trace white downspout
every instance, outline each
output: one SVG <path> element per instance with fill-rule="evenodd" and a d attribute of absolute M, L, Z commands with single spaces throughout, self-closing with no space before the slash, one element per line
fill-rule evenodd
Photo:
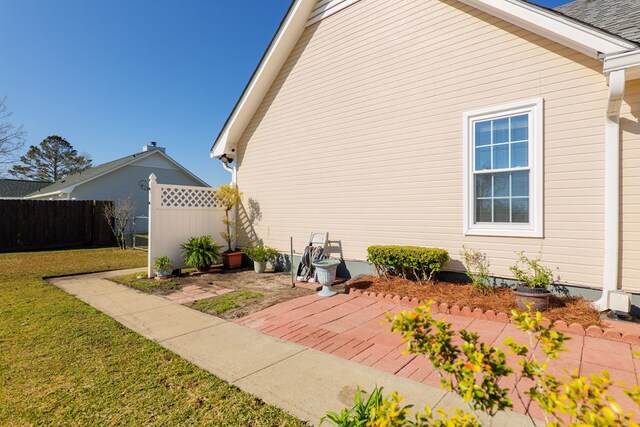
<path fill-rule="evenodd" d="M 606 116 L 605 135 L 605 184 L 604 229 L 604 255 L 603 278 L 603 289 L 601 298 L 593 303 L 596 308 L 601 311 L 609 309 L 609 293 L 618 289 L 619 275 L 619 256 L 620 200 L 619 188 L 620 182 L 620 128 L 619 124 L 620 110 L 625 88 L 625 70 L 616 70 L 609 73 L 609 92 Z"/>
<path fill-rule="evenodd" d="M 229 185 L 237 189 L 237 173 L 236 162 L 232 162 L 233 166 L 230 167 L 226 161 L 221 160 L 223 168 L 231 174 L 231 181 Z M 237 224 L 235 224 L 237 218 L 238 206 L 237 203 L 233 208 L 230 213 L 230 219 L 235 226 L 234 229 L 237 230 Z M 237 240 L 236 233 L 234 233 L 232 240 L 232 248 L 236 248 Z M 210 157 L 212 158 L 216 157 L 211 152 Z"/>
<path fill-rule="evenodd" d="M 231 167 L 229 167 L 227 163 L 223 162 L 222 161 L 223 168 L 227 171 L 231 173 L 231 181 L 229 185 L 230 185 L 235 188 L 236 186 L 237 188 L 237 180 L 236 176 L 237 176 L 236 172 L 237 172 L 235 164 Z"/>

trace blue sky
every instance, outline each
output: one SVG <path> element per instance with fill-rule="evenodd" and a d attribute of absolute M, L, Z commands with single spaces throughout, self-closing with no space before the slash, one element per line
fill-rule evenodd
<path fill-rule="evenodd" d="M 139 151 L 144 144 L 154 141 L 167 148 L 167 153 L 214 187 L 229 180 L 229 174 L 208 157 L 209 149 L 276 30 L 291 0 L 180 1 L 154 0 L 84 0 L 0 0 L 0 39 L 2 43 L 0 74 L 0 97 L 7 96 L 14 123 L 23 125 L 28 134 L 27 143 L 35 146 L 48 135 L 57 134 L 67 139 L 78 151 L 89 153 L 96 165 Z M 553 7 L 568 2 L 560 0 L 539 0 L 538 4 Z"/>

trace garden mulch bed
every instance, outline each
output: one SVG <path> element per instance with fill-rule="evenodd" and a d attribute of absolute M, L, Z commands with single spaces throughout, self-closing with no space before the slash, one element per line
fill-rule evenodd
<path fill-rule="evenodd" d="M 467 306 L 473 309 L 477 308 L 510 314 L 511 310 L 516 309 L 515 297 L 510 288 L 495 288 L 495 292 L 484 295 L 469 283 L 441 281 L 421 284 L 417 282 L 399 277 L 393 277 L 363 276 L 349 281 L 346 287 L 364 290 L 370 292 L 397 295 L 401 297 L 417 298 L 422 301 L 432 300 L 438 303 L 444 303 L 461 307 Z M 563 297 L 551 296 L 550 308 L 543 313 L 545 317 L 552 321 L 563 320 L 568 324 L 577 323 L 586 328 L 592 325 L 602 326 L 599 312 L 590 306 L 588 301 L 580 297 Z"/>

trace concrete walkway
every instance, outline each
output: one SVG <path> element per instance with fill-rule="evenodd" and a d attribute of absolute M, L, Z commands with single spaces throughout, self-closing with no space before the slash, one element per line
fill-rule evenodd
<path fill-rule="evenodd" d="M 321 351 L 265 334 L 259 331 L 187 308 L 174 301 L 136 291 L 109 281 L 104 278 L 141 270 L 121 271 L 51 279 L 51 283 L 107 314 L 130 329 L 150 339 L 226 381 L 316 426 L 327 410 L 337 411 L 346 406 L 351 406 L 357 385 L 369 391 L 376 385 L 383 386 L 388 393 L 395 390 L 406 397 L 405 403 L 413 403 L 419 409 L 426 405 L 450 409 L 465 406 L 459 398 L 438 388 L 427 385 Z M 512 411 L 495 417 L 492 426 L 528 426 L 534 424 L 527 418 Z"/>

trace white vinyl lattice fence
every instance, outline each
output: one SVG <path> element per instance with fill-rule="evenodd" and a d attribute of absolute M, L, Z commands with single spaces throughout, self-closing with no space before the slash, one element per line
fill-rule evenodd
<path fill-rule="evenodd" d="M 213 188 L 163 184 L 157 182 L 154 174 L 150 176 L 149 193 L 149 260 L 148 271 L 149 277 L 153 277 L 153 258 L 167 256 L 173 261 L 175 268 L 180 268 L 184 267 L 180 245 L 185 242 L 191 237 L 209 235 L 221 246 L 226 245 L 220 234 L 223 229 L 224 210 L 218 205 Z"/>

